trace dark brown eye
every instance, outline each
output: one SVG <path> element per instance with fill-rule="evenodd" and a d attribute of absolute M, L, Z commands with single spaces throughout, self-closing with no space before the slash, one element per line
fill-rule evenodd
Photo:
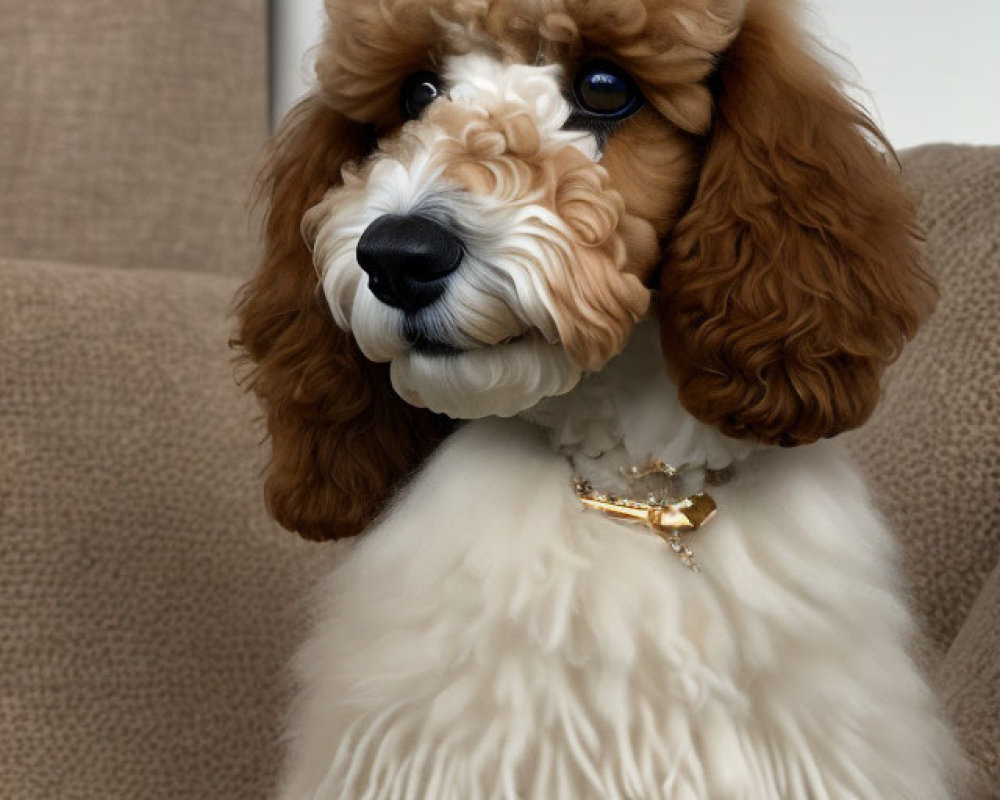
<path fill-rule="evenodd" d="M 643 105 L 643 98 L 641 92 L 633 79 L 624 69 L 607 60 L 597 59 L 585 63 L 578 72 L 574 81 L 574 97 L 581 111 L 588 115 L 608 120 L 621 120 L 631 115 Z"/>
<path fill-rule="evenodd" d="M 419 118 L 427 107 L 441 95 L 441 82 L 438 75 L 429 71 L 422 71 L 414 74 L 405 82 L 401 91 L 401 109 L 404 120 L 411 120 Z"/>

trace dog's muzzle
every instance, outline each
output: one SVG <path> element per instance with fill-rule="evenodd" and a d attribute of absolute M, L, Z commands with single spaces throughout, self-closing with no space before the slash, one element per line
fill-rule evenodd
<path fill-rule="evenodd" d="M 460 238 L 432 219 L 416 215 L 385 215 L 375 220 L 363 234 L 357 246 L 357 262 L 369 277 L 369 287 L 372 294 L 382 302 L 405 312 L 415 312 L 437 300 L 445 291 L 448 276 L 458 270 L 464 255 L 464 246 Z"/>

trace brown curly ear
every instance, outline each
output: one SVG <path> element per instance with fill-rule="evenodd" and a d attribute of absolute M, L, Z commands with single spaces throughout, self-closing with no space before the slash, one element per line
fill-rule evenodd
<path fill-rule="evenodd" d="M 694 414 L 731 435 L 786 445 L 804 444 L 863 424 L 878 401 L 880 374 L 932 309 L 937 294 L 921 266 L 914 203 L 903 189 L 885 153 L 894 153 L 869 117 L 843 94 L 835 78 L 808 52 L 806 35 L 796 25 L 786 0 L 749 0 L 746 21 L 715 75 L 716 115 L 691 207 L 675 229 L 661 274 L 661 323 L 664 352 L 676 375 L 682 402 Z"/>
<path fill-rule="evenodd" d="M 336 113 L 311 96 L 289 114 L 273 144 L 271 156 L 262 174 L 258 188 L 266 207 L 264 262 L 256 274 L 243 288 L 237 302 L 238 334 L 233 343 L 253 366 L 246 383 L 263 402 L 272 449 L 265 485 L 268 508 L 279 523 L 313 541 L 340 538 L 357 534 L 379 510 L 390 491 L 441 438 L 441 424 L 430 414 L 405 405 L 392 391 L 386 366 L 368 363 L 349 336 L 335 326 L 321 291 L 309 250 L 301 234 L 302 217 L 339 180 L 343 164 L 368 154 L 373 142 L 368 129 Z"/>

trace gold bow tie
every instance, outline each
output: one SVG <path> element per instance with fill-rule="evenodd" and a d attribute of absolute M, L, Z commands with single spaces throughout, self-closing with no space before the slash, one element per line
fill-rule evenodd
<path fill-rule="evenodd" d="M 667 543 L 683 564 L 694 572 L 700 572 L 700 567 L 694 554 L 688 546 L 681 541 L 681 535 L 699 530 L 714 516 L 717 510 L 717 504 L 709 494 L 700 492 L 673 502 L 664 502 L 651 493 L 645 503 L 615 495 L 596 492 L 587 480 L 577 477 L 574 481 L 574 488 L 578 497 L 585 508 L 598 511 L 616 519 L 641 524 Z M 653 468 L 623 470 L 623 475 L 630 478 L 647 476 L 656 471 L 672 477 L 677 471 L 665 465 L 656 463 Z"/>

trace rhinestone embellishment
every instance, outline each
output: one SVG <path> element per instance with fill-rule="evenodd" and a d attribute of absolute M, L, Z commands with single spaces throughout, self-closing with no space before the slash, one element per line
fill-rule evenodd
<path fill-rule="evenodd" d="M 665 502 L 654 493 L 649 494 L 645 503 L 616 495 L 596 491 L 589 482 L 577 476 L 574 480 L 574 489 L 584 508 L 601 512 L 616 519 L 641 525 L 665 542 L 676 557 L 693 572 L 697 573 L 701 571 L 697 558 L 689 546 L 682 541 L 681 535 L 699 530 L 716 514 L 717 506 L 713 498 L 704 492 L 697 493 L 674 502 Z M 676 469 L 655 461 L 647 468 L 632 467 L 622 472 L 628 478 L 641 478 L 655 473 L 671 476 L 676 475 Z"/>

